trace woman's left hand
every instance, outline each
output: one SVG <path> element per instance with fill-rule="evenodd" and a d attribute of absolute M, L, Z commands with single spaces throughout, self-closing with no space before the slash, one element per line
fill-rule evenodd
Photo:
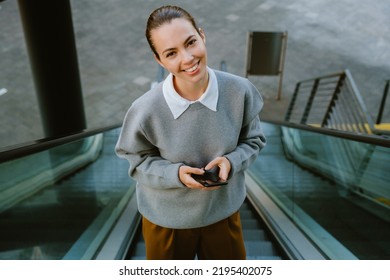
<path fill-rule="evenodd" d="M 231 169 L 231 165 L 229 160 L 225 157 L 218 157 L 216 158 L 206 165 L 205 170 L 208 170 L 214 167 L 214 166 L 218 166 L 220 169 L 219 175 L 220 179 L 225 181 L 227 180 Z"/>

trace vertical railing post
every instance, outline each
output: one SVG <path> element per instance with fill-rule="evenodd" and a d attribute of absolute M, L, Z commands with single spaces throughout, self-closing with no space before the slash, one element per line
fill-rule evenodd
<path fill-rule="evenodd" d="M 385 85 L 383 94 L 379 110 L 376 122 L 376 124 L 380 124 L 382 120 L 383 111 L 385 106 L 386 101 L 389 89 L 389 86 L 390 80 L 387 80 L 386 84 Z"/>
<path fill-rule="evenodd" d="M 290 121 L 291 114 L 294 108 L 298 93 L 300 88 L 301 82 L 298 82 L 296 85 L 293 95 L 288 108 L 287 112 L 285 116 L 285 121 Z"/>
<path fill-rule="evenodd" d="M 302 124 L 306 124 L 308 117 L 309 116 L 313 101 L 316 94 L 317 90 L 320 80 L 318 77 L 314 82 L 310 95 L 306 104 L 302 118 L 300 122 Z"/>
<path fill-rule="evenodd" d="M 326 127 L 328 123 L 332 109 L 335 105 L 337 98 L 341 91 L 341 87 L 343 86 L 344 80 L 346 76 L 345 73 L 341 73 L 338 80 L 337 84 L 333 93 L 327 109 L 324 115 L 321 125 L 321 127 Z"/>

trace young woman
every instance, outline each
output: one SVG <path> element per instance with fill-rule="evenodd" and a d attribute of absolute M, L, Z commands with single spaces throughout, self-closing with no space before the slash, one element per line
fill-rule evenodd
<path fill-rule="evenodd" d="M 246 259 L 240 219 L 238 211 L 246 196 L 244 177 L 244 171 L 255 159 L 265 144 L 265 138 L 260 125 L 259 114 L 263 104 L 262 98 L 256 88 L 246 79 L 230 74 L 212 69 L 207 66 L 206 38 L 204 33 L 196 24 L 192 16 L 182 8 L 174 6 L 163 6 L 152 13 L 147 22 L 146 37 L 154 55 L 155 60 L 170 73 L 165 80 L 133 102 L 126 115 L 116 149 L 117 155 L 128 160 L 130 164 L 129 175 L 137 181 L 137 197 L 139 210 L 143 217 L 142 222 L 143 235 L 145 240 L 147 259 Z M 215 168 L 219 167 L 219 178 L 227 185 L 208 187 L 193 178 Z"/>

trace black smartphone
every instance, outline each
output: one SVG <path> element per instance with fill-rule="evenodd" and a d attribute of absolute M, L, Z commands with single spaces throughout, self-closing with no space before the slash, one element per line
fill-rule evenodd
<path fill-rule="evenodd" d="M 203 186 L 208 187 L 218 186 L 227 185 L 228 183 L 228 181 L 199 181 Z"/>
<path fill-rule="evenodd" d="M 207 170 L 206 169 L 203 175 L 192 174 L 192 176 L 193 178 L 204 186 L 206 187 L 219 186 L 228 184 L 228 181 L 224 181 L 220 180 L 219 176 L 219 172 L 220 170 L 218 166 L 216 166 L 211 169 Z"/>

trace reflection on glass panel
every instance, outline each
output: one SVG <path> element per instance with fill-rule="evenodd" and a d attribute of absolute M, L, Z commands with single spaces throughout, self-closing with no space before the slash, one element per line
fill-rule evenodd
<path fill-rule="evenodd" d="M 156 75 L 157 68 L 144 37 L 146 19 L 155 4 L 147 1 L 143 1 L 136 4 L 132 1 L 71 0 L 72 16 L 82 84 L 88 127 L 95 128 L 122 122 L 125 113 L 133 100 L 148 90 Z"/>
<path fill-rule="evenodd" d="M 43 133 L 31 70 L 24 37 L 18 5 L 18 1 L 0 1 L 0 128 L 0 147 L 3 147 L 25 142 L 43 137 Z"/>
<path fill-rule="evenodd" d="M 256 177 L 256 181 L 262 186 L 273 191 L 269 194 L 276 200 L 279 201 L 284 210 L 290 214 L 288 215 L 293 215 L 293 201 L 289 199 L 285 199 L 293 196 L 293 192 L 294 168 L 294 164 L 290 161 L 286 160 L 286 156 L 282 144 L 281 139 L 280 128 L 263 122 L 263 127 L 267 140 L 267 145 L 261 152 L 259 157 L 252 165 L 249 171 L 252 174 Z"/>
<path fill-rule="evenodd" d="M 116 159 L 114 152 L 114 147 L 119 131 L 113 131 L 90 137 L 29 156 L 0 164 L 0 259 L 75 259 L 92 258 L 87 252 L 94 252 L 110 229 L 113 222 L 133 193 L 134 187 L 127 174 L 128 163 Z"/>
<path fill-rule="evenodd" d="M 251 172 L 262 185 L 281 207 L 330 258 L 352 258 L 356 257 L 360 259 L 390 259 L 390 204 L 390 175 L 388 168 L 390 161 L 390 149 L 383 147 L 324 135 L 308 131 L 265 124 L 264 129 L 268 136 L 268 145 L 251 168 Z"/>

